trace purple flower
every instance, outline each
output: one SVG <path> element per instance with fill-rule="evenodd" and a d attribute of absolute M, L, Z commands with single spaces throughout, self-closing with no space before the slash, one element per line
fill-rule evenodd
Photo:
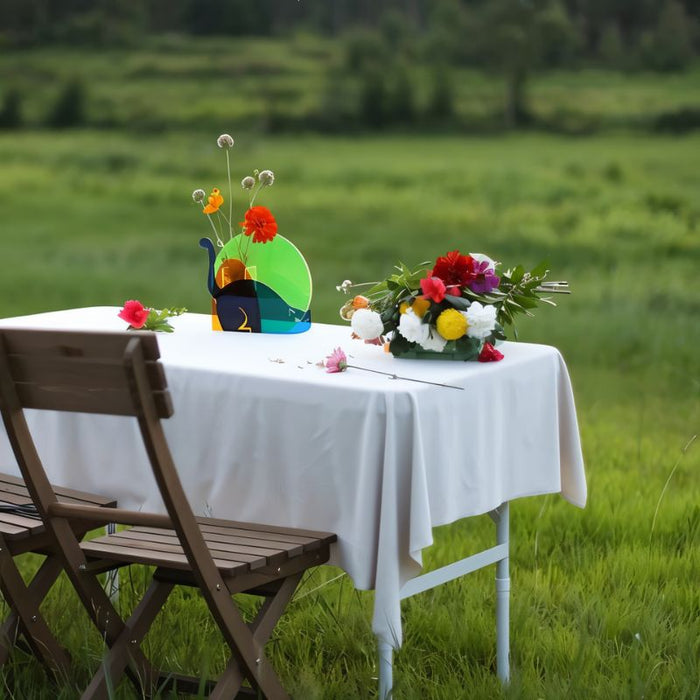
<path fill-rule="evenodd" d="M 327 373 L 335 373 L 345 371 L 347 368 L 347 356 L 339 346 L 327 357 L 325 363 Z"/>
<path fill-rule="evenodd" d="M 500 284 L 500 278 L 495 275 L 493 266 L 489 261 L 486 260 L 476 263 L 474 270 L 476 274 L 476 278 L 467 285 L 474 292 L 480 294 L 489 293 Z"/>

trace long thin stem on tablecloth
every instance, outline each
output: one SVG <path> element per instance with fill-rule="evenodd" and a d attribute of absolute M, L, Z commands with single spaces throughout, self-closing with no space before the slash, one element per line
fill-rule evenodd
<path fill-rule="evenodd" d="M 392 379 L 399 379 L 438 386 L 460 390 L 464 390 L 464 387 L 462 387 L 424 380 L 406 377 L 386 372 L 362 367 L 351 364 L 347 364 L 347 368 L 353 368 L 361 370 L 385 375 Z"/>

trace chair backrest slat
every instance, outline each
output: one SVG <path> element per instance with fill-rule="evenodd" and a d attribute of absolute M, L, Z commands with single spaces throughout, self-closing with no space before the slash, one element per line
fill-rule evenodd
<path fill-rule="evenodd" d="M 14 329 L 6 329 L 2 333 L 10 369 L 19 401 L 24 408 L 31 408 L 133 416 L 138 414 L 140 407 L 136 404 L 125 371 L 123 356 L 127 343 L 137 334 L 131 333 L 76 333 Z M 159 418 L 166 418 L 172 415 L 173 409 L 162 366 L 158 363 L 159 353 L 156 337 L 149 333 L 139 333 L 142 343 L 147 375 Z"/>

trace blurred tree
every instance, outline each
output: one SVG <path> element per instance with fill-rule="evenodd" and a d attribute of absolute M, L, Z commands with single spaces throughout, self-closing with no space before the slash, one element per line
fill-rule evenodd
<path fill-rule="evenodd" d="M 361 78 L 361 84 L 359 102 L 359 116 L 363 124 L 373 129 L 379 129 L 385 126 L 387 122 L 387 89 L 384 72 L 374 67 L 369 67 L 363 71 Z"/>
<path fill-rule="evenodd" d="M 430 90 L 425 112 L 426 120 L 431 124 L 443 124 L 450 121 L 454 116 L 455 111 L 454 88 L 452 81 L 451 72 L 449 65 L 437 62 L 433 66 L 431 73 Z"/>
<path fill-rule="evenodd" d="M 387 121 L 400 125 L 410 125 L 415 121 L 416 110 L 413 83 L 411 79 L 410 67 L 399 61 L 389 73 L 386 99 L 386 113 Z"/>
<path fill-rule="evenodd" d="M 0 108 L 0 128 L 5 129 L 15 129 L 21 127 L 23 120 L 21 108 L 21 94 L 18 89 L 13 88 L 7 90 L 4 95 L 2 105 Z"/>
<path fill-rule="evenodd" d="M 530 118 L 526 97 L 526 86 L 529 75 L 539 68 L 561 65 L 564 60 L 569 60 L 575 53 L 575 29 L 559 0 L 490 0 L 482 6 L 469 25 L 470 35 L 468 39 L 489 68 L 503 74 L 506 86 L 504 117 L 506 126 L 510 128 L 526 123 Z"/>
<path fill-rule="evenodd" d="M 86 124 L 86 92 L 83 83 L 76 78 L 66 83 L 60 91 L 46 118 L 46 125 L 51 128 L 58 129 L 77 127 Z"/>
<path fill-rule="evenodd" d="M 610 22 L 603 30 L 598 46 L 598 55 L 603 63 L 607 66 L 613 68 L 623 68 L 625 65 L 625 47 L 618 27 L 615 22 Z"/>
<path fill-rule="evenodd" d="M 187 30 L 193 34 L 202 35 L 257 35 L 262 36 L 271 34 L 273 29 L 273 9 L 271 0 L 258 0 L 254 2 L 247 0 L 191 0 L 186 13 Z"/>
<path fill-rule="evenodd" d="M 658 24 L 655 31 L 647 33 L 643 36 L 641 43 L 641 50 L 645 64 L 657 70 L 666 71 L 681 70 L 688 66 L 693 56 L 692 44 L 689 19 L 682 4 L 676 0 L 666 0 L 660 9 Z"/>

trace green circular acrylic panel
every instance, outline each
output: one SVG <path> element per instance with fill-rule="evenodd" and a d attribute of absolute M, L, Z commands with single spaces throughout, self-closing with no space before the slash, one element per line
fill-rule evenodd
<path fill-rule="evenodd" d="M 237 330 L 270 333 L 297 333 L 310 329 L 310 306 L 312 294 L 312 281 L 308 264 L 296 246 L 280 235 L 265 243 L 254 243 L 251 238 L 241 234 L 235 237 L 220 249 L 214 260 L 213 247 L 206 238 L 199 244 L 209 249 L 210 260 L 209 286 L 217 308 L 216 312 L 223 330 Z M 241 261 L 240 269 L 245 271 L 238 278 L 220 288 L 216 283 L 221 266 L 230 265 L 231 261 Z"/>

